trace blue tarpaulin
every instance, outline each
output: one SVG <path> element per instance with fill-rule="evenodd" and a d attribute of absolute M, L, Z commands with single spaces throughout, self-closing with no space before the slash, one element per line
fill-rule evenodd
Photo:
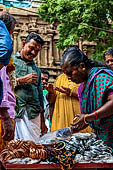
<path fill-rule="evenodd" d="M 31 6 L 31 0 L 12 0 L 14 1 L 8 0 L 0 0 L 0 4 L 2 4 L 8 7 L 20 7 L 27 8 Z"/>
<path fill-rule="evenodd" d="M 11 37 L 3 21 L 0 20 L 0 64 L 8 65 L 10 58 L 11 55 L 13 50 L 13 45 Z"/>

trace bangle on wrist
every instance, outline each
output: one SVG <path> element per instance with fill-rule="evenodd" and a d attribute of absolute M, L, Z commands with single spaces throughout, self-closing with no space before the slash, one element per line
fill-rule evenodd
<path fill-rule="evenodd" d="M 85 114 L 84 117 L 84 122 L 85 124 L 89 124 L 86 120 L 86 119 L 88 115 L 89 114 Z"/>
<path fill-rule="evenodd" d="M 96 121 L 99 117 L 98 116 L 98 112 L 96 110 L 95 115 L 95 119 Z"/>

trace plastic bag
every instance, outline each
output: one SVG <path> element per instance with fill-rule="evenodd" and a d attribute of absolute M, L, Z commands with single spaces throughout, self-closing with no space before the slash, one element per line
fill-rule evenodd
<path fill-rule="evenodd" d="M 38 139 L 37 138 L 36 143 L 45 144 L 55 144 L 56 143 L 58 139 L 63 139 L 67 138 L 71 136 L 71 128 L 69 127 L 65 127 L 67 128 L 63 128 L 52 132 L 50 132 L 44 135 Z"/>

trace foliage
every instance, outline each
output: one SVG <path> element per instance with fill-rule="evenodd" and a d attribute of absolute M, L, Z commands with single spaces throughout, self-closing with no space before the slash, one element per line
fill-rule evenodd
<path fill-rule="evenodd" d="M 110 21 L 113 20 L 113 11 L 112 13 L 113 5 L 113 1 L 111 0 L 45 0 L 41 5 L 39 9 L 38 8 L 38 13 L 42 19 L 43 18 L 46 22 L 59 25 L 57 27 L 58 31 L 59 39 L 57 46 L 59 49 L 63 49 L 69 46 L 74 44 L 78 41 L 81 36 L 83 40 L 94 41 L 97 43 L 96 49 L 96 53 L 100 53 L 106 49 L 110 46 L 112 46 L 113 38 L 113 24 L 109 24 Z M 112 33 L 106 31 L 104 30 L 108 30 L 112 32 Z M 96 29 L 99 28 L 101 29 Z"/>

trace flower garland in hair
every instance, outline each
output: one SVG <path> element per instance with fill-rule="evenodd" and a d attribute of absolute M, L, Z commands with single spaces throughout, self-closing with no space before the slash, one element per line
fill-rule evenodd
<path fill-rule="evenodd" d="M 6 69 L 6 71 L 8 75 L 10 80 L 10 84 L 13 91 L 14 91 L 15 85 L 16 87 L 16 82 L 15 71 L 15 67 L 12 56 L 11 57 L 9 63 Z M 16 96 L 16 95 L 14 92 L 15 96 Z"/>
<path fill-rule="evenodd" d="M 7 71 L 7 75 L 8 74 L 16 69 L 15 68 L 15 67 L 12 56 L 11 57 L 9 63 L 6 70 Z"/>

